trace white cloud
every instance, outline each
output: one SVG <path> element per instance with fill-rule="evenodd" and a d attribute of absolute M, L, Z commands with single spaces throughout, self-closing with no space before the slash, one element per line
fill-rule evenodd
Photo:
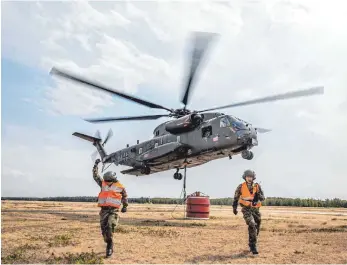
<path fill-rule="evenodd" d="M 347 141 L 344 136 L 347 126 L 345 117 L 347 97 L 345 67 L 347 39 L 345 8 L 347 3 L 339 1 L 244 1 L 223 3 L 211 2 L 99 2 L 29 3 L 3 2 L 3 55 L 24 63 L 42 67 L 47 71 L 54 65 L 97 80 L 114 88 L 136 94 L 141 86 L 158 92 L 162 97 L 171 98 L 173 106 L 178 106 L 177 97 L 181 92 L 179 88 L 183 86 L 189 49 L 186 38 L 192 30 L 217 32 L 221 36 L 212 46 L 205 64 L 201 70 L 191 96 L 190 108 L 199 109 L 228 104 L 232 102 L 318 85 L 325 85 L 325 96 L 225 110 L 253 123 L 260 127 L 272 128 L 273 132 L 260 137 L 260 145 L 255 151 L 256 159 L 251 162 L 240 160 L 212 162 L 192 171 L 195 186 L 200 187 L 198 176 L 207 174 L 234 187 L 244 167 L 255 167 L 266 180 L 271 194 L 287 193 L 293 196 L 311 194 L 319 196 L 333 196 L 334 192 L 343 195 L 342 191 L 327 187 L 336 185 L 330 179 L 341 182 L 341 188 L 347 181 L 342 177 L 347 168 L 342 161 L 346 154 Z M 44 101 L 45 107 L 64 115 L 90 115 L 101 111 L 103 107 L 114 106 L 112 97 L 68 82 L 57 82 L 49 85 Z M 144 185 L 164 185 L 154 176 L 137 181 Z M 227 185 L 217 185 L 225 187 L 205 187 L 213 194 L 220 188 L 225 195 Z M 231 181 L 220 172 L 229 167 L 233 170 Z M 120 126 L 132 132 L 138 124 Z M 173 182 L 170 176 L 168 180 L 162 180 L 168 185 L 180 185 Z M 318 175 L 320 184 L 316 189 L 309 186 L 317 181 Z M 127 136 L 129 140 L 139 136 L 135 132 Z M 66 155 L 65 150 L 56 150 L 57 154 Z M 9 170 L 22 170 L 10 165 Z M 81 158 L 79 165 L 84 166 Z M 167 176 L 168 172 L 159 176 Z"/>

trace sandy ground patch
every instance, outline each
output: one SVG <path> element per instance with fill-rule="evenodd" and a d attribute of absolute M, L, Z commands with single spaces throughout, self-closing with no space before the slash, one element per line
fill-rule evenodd
<path fill-rule="evenodd" d="M 98 208 L 95 203 L 2 201 L 2 263 L 159 263 L 276 263 L 330 263 L 347 264 L 347 209 L 279 207 L 261 207 L 263 220 L 258 245 L 259 255 L 254 256 L 247 249 L 248 232 L 240 211 L 237 217 L 233 215 L 231 206 L 211 206 L 210 220 L 183 220 L 183 207 L 177 207 L 173 214 L 174 205 L 147 205 L 131 204 L 127 213 L 121 214 L 119 228 L 115 236 L 116 245 L 113 257 L 104 260 L 105 244 L 102 239 L 99 224 Z"/>

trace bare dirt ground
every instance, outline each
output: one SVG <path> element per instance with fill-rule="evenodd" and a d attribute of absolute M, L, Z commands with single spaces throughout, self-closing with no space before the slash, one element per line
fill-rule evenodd
<path fill-rule="evenodd" d="M 233 215 L 231 207 L 223 206 L 211 206 L 210 220 L 183 220 L 183 206 L 178 206 L 173 214 L 175 205 L 130 205 L 127 213 L 120 215 L 120 225 L 114 237 L 116 243 L 114 256 L 105 260 L 105 243 L 103 242 L 99 226 L 99 210 L 94 203 L 40 202 L 2 201 L 2 220 L 1 224 L 2 234 L 2 263 L 119 263 L 123 264 L 138 263 L 180 263 L 274 263 L 347 264 L 347 209 L 302 208 L 288 207 L 261 207 L 263 220 L 258 245 L 259 255 L 253 255 L 248 250 L 248 232 L 240 211 L 237 217 Z"/>

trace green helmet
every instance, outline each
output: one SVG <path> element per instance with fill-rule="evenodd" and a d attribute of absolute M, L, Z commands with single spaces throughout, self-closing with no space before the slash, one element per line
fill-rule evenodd
<path fill-rule="evenodd" d="M 104 181 L 108 181 L 110 182 L 115 181 L 113 182 L 117 181 L 116 173 L 111 171 L 107 171 L 109 172 L 104 173 L 103 177 Z"/>
<path fill-rule="evenodd" d="M 254 180 L 256 179 L 256 175 L 254 171 L 247 169 L 249 170 L 244 171 L 242 178 L 245 180 L 246 180 L 246 176 L 249 176 L 253 177 L 253 181 Z"/>

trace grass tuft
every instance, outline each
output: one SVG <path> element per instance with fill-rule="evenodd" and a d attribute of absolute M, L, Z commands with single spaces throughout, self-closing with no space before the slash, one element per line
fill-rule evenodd
<path fill-rule="evenodd" d="M 102 264 L 103 262 L 103 258 L 99 257 L 93 250 L 92 252 L 72 253 L 66 253 L 62 255 L 64 256 L 54 257 L 56 256 L 51 257 L 45 261 L 48 264 Z"/>
<path fill-rule="evenodd" d="M 5 257 L 1 257 L 1 262 L 4 264 L 25 263 L 26 263 L 27 257 L 27 252 L 31 250 L 37 249 L 40 248 L 36 245 L 25 244 L 14 249 L 12 253 L 9 255 Z"/>
<path fill-rule="evenodd" d="M 72 236 L 69 234 L 64 234 L 62 235 L 57 235 L 52 238 L 48 243 L 48 246 L 51 247 L 59 247 L 71 245 L 75 245 L 77 243 L 72 240 Z"/>
<path fill-rule="evenodd" d="M 178 237 L 180 234 L 179 232 L 175 230 L 161 229 L 155 229 L 147 227 L 147 228 L 138 229 L 138 232 L 144 236 L 164 237 L 170 237 L 170 238 L 174 237 Z"/>

